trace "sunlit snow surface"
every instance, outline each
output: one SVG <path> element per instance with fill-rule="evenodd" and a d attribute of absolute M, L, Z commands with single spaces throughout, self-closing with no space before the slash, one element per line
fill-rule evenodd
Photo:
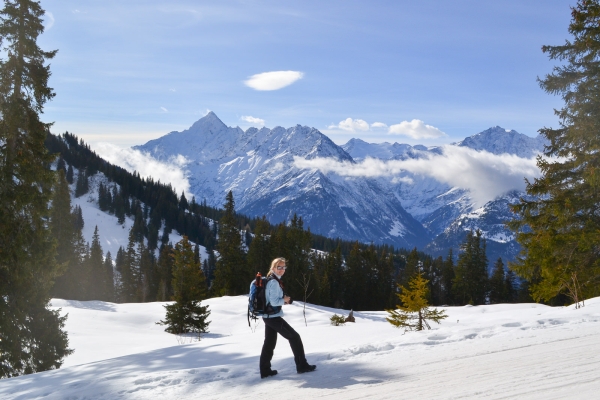
<path fill-rule="evenodd" d="M 302 335 L 309 362 L 319 365 L 314 373 L 296 375 L 291 351 L 286 340 L 279 338 L 272 366 L 280 372 L 277 376 L 261 380 L 258 371 L 258 361 L 264 333 L 262 321 L 252 332 L 246 321 L 246 296 L 216 298 L 205 301 L 212 311 L 210 330 L 199 342 L 167 334 L 155 322 L 164 317 L 163 303 L 123 304 L 53 300 L 51 304 L 69 315 L 66 327 L 74 353 L 60 370 L 52 371 L 0 381 L 0 399 L 253 399 L 257 398 L 304 399 L 321 397 L 346 399 L 451 398 L 534 398 L 542 399 L 595 398 L 600 388 L 598 373 L 600 369 L 600 298 L 588 300 L 584 308 L 564 307 L 555 308 L 534 304 L 451 307 L 446 308 L 449 317 L 430 331 L 403 333 L 385 321 L 385 312 L 355 312 L 356 323 L 338 327 L 329 325 L 330 315 L 344 311 L 306 304 L 306 327 L 299 301 L 285 308 L 286 319 Z"/>

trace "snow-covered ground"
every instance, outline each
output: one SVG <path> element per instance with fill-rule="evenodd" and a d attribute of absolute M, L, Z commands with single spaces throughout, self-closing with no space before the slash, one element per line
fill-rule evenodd
<path fill-rule="evenodd" d="M 51 304 L 69 315 L 66 326 L 74 354 L 67 358 L 62 369 L 0 381 L 0 399 L 222 399 L 253 398 L 302 399 L 319 397 L 351 399 L 446 398 L 532 398 L 542 399 L 597 398 L 600 388 L 598 373 L 600 369 L 600 298 L 588 300 L 584 308 L 565 307 L 553 308 L 536 304 L 524 304 L 453 307 L 446 308 L 449 317 L 429 331 L 403 333 L 385 321 L 386 312 L 355 312 L 356 323 L 338 327 L 330 326 L 329 319 L 333 313 L 348 313 L 344 311 L 306 304 L 306 327 L 300 301 L 285 307 L 286 319 L 302 335 L 309 362 L 319 365 L 314 373 L 296 374 L 291 351 L 286 340 L 280 337 L 272 366 L 280 372 L 277 376 L 261 380 L 257 369 L 264 331 L 262 321 L 252 332 L 246 321 L 246 296 L 209 299 L 203 303 L 211 305 L 210 332 L 199 341 L 167 334 L 155 322 L 164 317 L 163 303 L 123 304 L 53 300 Z"/>

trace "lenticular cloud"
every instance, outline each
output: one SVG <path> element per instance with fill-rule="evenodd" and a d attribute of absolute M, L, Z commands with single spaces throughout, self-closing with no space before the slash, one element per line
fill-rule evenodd
<path fill-rule="evenodd" d="M 290 85 L 302 78 L 304 74 L 299 71 L 272 71 L 270 72 L 266 72 L 253 75 L 248 80 L 244 81 L 245 85 L 259 91 L 269 91 L 278 90 Z"/>
<path fill-rule="evenodd" d="M 308 160 L 298 157 L 294 157 L 294 164 L 297 168 L 308 169 L 317 169 L 325 173 L 329 172 L 348 177 L 386 177 L 395 178 L 403 172 L 409 172 L 417 175 L 428 176 L 454 187 L 458 187 L 469 190 L 476 204 L 480 206 L 511 190 L 525 190 L 525 178 L 531 179 L 539 176 L 535 158 L 523 158 L 513 155 L 505 154 L 497 155 L 484 151 L 477 151 L 469 148 L 450 145 L 442 146 L 443 154 L 428 154 L 425 158 L 402 160 L 391 160 L 385 161 L 372 158 L 368 158 L 359 163 L 340 161 L 330 158 L 319 158 Z"/>

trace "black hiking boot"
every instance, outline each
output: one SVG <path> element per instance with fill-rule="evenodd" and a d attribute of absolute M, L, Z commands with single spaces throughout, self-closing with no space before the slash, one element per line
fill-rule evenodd
<path fill-rule="evenodd" d="M 302 373 L 311 372 L 315 370 L 316 369 L 316 365 L 311 365 L 307 364 L 299 368 L 297 368 L 297 373 L 301 374 Z"/>
<path fill-rule="evenodd" d="M 261 372 L 261 379 L 263 379 L 272 376 L 277 375 L 278 371 L 276 370 L 268 370 L 270 371 Z"/>

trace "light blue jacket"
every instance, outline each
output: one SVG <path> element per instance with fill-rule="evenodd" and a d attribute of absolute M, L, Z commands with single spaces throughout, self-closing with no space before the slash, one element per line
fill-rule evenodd
<path fill-rule="evenodd" d="M 265 296 L 267 303 L 274 307 L 282 307 L 284 304 L 284 295 L 283 291 L 279 285 L 278 281 L 274 278 L 269 280 L 266 287 Z M 283 308 L 280 309 L 282 310 L 275 314 L 267 315 L 263 315 L 262 318 L 268 318 L 283 317 Z"/>

